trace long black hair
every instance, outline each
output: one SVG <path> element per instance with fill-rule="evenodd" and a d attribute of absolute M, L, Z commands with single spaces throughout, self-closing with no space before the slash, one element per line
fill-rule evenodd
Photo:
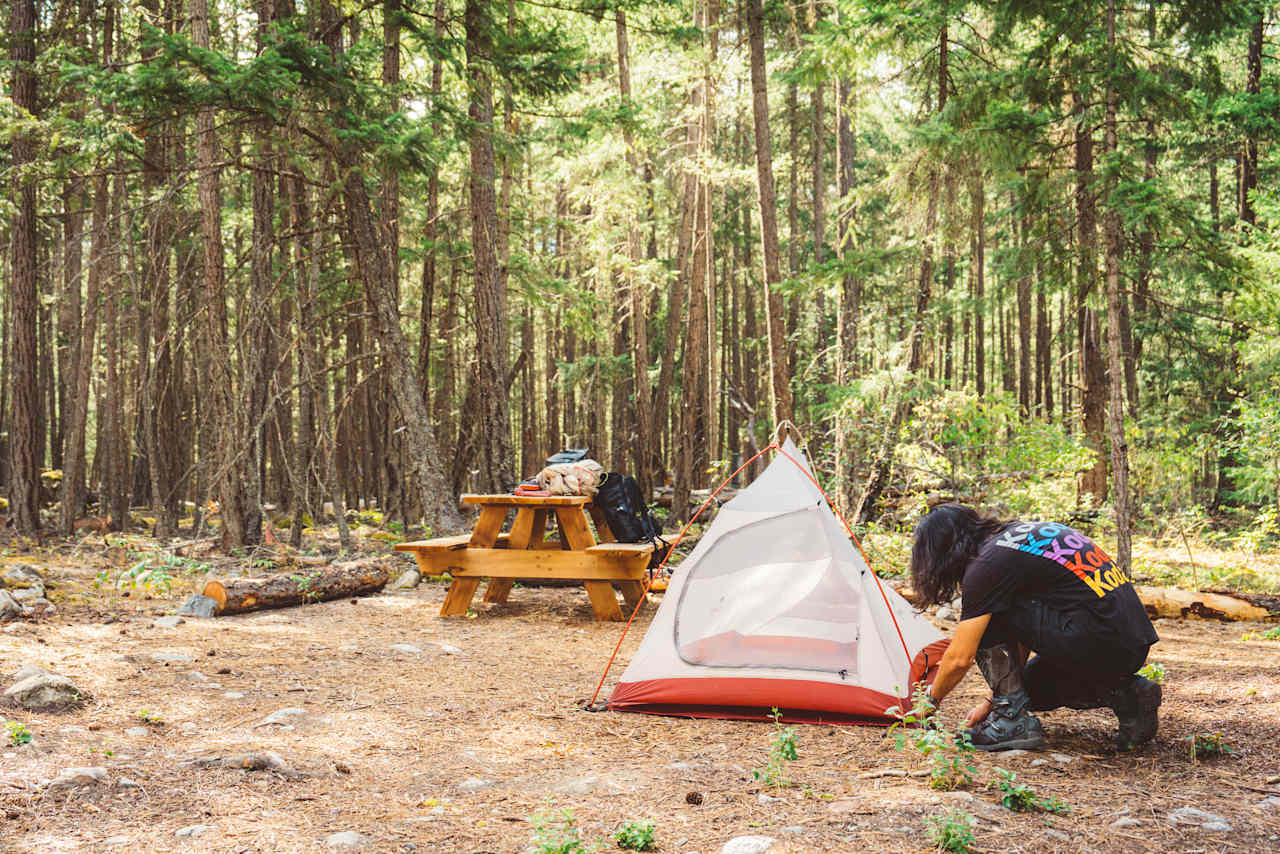
<path fill-rule="evenodd" d="M 917 606 L 949 602 L 956 593 L 968 564 L 977 554 L 984 542 L 1004 528 L 1007 523 L 995 517 L 983 515 L 970 507 L 954 503 L 945 503 L 937 506 L 916 525 L 910 567 L 913 588 Z"/>

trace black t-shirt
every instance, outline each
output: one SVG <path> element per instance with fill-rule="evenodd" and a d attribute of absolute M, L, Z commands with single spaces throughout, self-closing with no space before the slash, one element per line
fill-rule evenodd
<path fill-rule="evenodd" d="M 1016 599 L 1037 598 L 1048 607 L 1060 611 L 1086 610 L 1111 632 L 1116 641 L 1136 646 L 1153 644 L 1159 639 L 1126 573 L 1088 537 L 1065 525 L 1046 522 L 1018 522 L 1010 524 L 983 545 L 977 557 L 967 566 L 962 582 L 962 620 L 1007 611 Z"/>

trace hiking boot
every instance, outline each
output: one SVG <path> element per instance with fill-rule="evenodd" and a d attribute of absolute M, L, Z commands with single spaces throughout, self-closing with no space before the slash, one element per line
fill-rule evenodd
<path fill-rule="evenodd" d="M 1014 645 L 1003 643 L 981 648 L 976 653 L 975 660 L 984 678 L 993 689 L 992 711 L 981 722 L 965 731 L 977 749 L 988 751 L 1011 749 L 1036 749 L 1046 742 L 1041 722 L 1030 712 L 1030 699 L 1023 683 L 1023 657 Z"/>
<path fill-rule="evenodd" d="M 1145 678 L 1133 675 L 1111 693 L 1108 704 L 1117 716 L 1119 725 L 1117 745 L 1121 750 L 1130 750 L 1151 740 L 1156 734 L 1158 727 L 1158 709 L 1162 701 L 1162 689 L 1160 685 Z"/>
<path fill-rule="evenodd" d="M 1029 709 L 1030 699 L 1024 690 L 1012 694 L 993 698 L 991 712 L 979 724 L 965 730 L 975 748 L 984 751 L 998 751 L 1014 749 L 1036 749 L 1043 746 L 1046 740 L 1041 723 Z"/>

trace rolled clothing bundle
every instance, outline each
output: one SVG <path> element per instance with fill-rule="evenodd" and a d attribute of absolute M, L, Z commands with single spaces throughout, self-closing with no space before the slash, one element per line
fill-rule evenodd
<path fill-rule="evenodd" d="M 604 469 L 602 465 L 592 459 L 585 459 L 577 462 L 548 465 L 536 475 L 536 482 L 551 495 L 573 495 L 594 497 Z"/>

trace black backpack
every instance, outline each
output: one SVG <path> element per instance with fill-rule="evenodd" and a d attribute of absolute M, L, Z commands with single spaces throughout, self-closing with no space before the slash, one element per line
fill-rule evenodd
<path fill-rule="evenodd" d="M 609 527 L 617 541 L 623 543 L 651 542 L 656 546 L 649 566 L 656 566 L 664 556 L 666 543 L 661 537 L 661 528 L 649 511 L 637 482 L 633 477 L 614 472 L 604 474 L 593 502 L 602 512 Z"/>

